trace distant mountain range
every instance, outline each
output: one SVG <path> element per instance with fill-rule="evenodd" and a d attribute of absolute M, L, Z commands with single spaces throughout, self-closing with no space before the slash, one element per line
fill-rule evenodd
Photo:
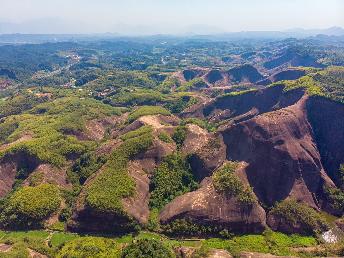
<path fill-rule="evenodd" d="M 11 23 L 0 23 L 0 44 L 13 43 L 36 43 L 66 41 L 78 41 L 98 38 L 102 39 L 117 38 L 121 36 L 143 36 L 158 35 L 178 37 L 197 37 L 209 39 L 223 40 L 242 39 L 281 39 L 293 37 L 294 38 L 304 38 L 318 35 L 333 36 L 344 36 L 344 29 L 340 27 L 332 27 L 324 29 L 306 29 L 298 28 L 282 31 L 254 31 L 226 32 L 216 27 L 205 25 L 195 25 L 183 28 L 170 28 L 170 31 L 178 31 L 178 33 L 160 33 L 164 31 L 162 27 L 142 26 L 136 26 L 121 24 L 108 25 L 109 33 L 87 33 L 90 31 L 106 31 L 106 28 L 93 28 L 84 24 L 80 24 L 52 18 L 50 19 L 41 19 L 19 24 Z"/>

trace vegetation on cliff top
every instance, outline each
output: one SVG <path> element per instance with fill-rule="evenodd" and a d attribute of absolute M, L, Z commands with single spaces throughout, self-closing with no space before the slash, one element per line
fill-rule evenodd
<path fill-rule="evenodd" d="M 228 196 L 232 197 L 236 197 L 239 202 L 244 205 L 251 205 L 256 202 L 256 198 L 252 190 L 249 186 L 245 186 L 241 181 L 234 173 L 238 166 L 238 164 L 234 162 L 229 162 L 219 169 L 215 171 L 212 177 L 215 190 Z"/>
<path fill-rule="evenodd" d="M 131 177 L 127 174 L 127 166 L 129 159 L 146 150 L 151 146 L 153 138 L 151 133 L 149 132 L 133 138 L 129 138 L 112 153 L 104 167 L 100 173 L 88 186 L 86 190 L 86 196 L 85 201 L 87 206 L 99 212 L 119 213 L 123 212 L 122 207 L 121 200 L 134 194 L 135 187 L 135 183 Z"/>
<path fill-rule="evenodd" d="M 33 187 L 29 186 L 21 188 L 12 195 L 5 204 L 6 205 L 2 212 L 0 216 L 0 221 L 3 226 L 16 229 L 25 228 L 33 228 L 40 227 L 44 221 L 49 216 L 59 208 L 61 201 L 60 193 L 58 187 L 54 185 L 48 184 L 44 184 Z"/>

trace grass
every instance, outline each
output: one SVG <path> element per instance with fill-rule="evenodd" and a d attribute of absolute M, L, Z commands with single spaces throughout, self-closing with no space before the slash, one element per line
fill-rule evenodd
<path fill-rule="evenodd" d="M 121 246 L 146 239 L 159 241 L 169 248 L 174 249 L 182 246 L 207 249 L 215 248 L 228 250 L 232 255 L 236 256 L 241 252 L 246 251 L 253 252 L 270 253 L 276 255 L 299 255 L 291 248 L 300 247 L 308 247 L 315 246 L 319 243 L 313 236 L 288 235 L 270 230 L 266 230 L 262 235 L 249 235 L 235 236 L 230 239 L 217 238 L 201 239 L 172 239 L 161 234 L 144 231 L 139 232 L 135 237 L 130 234 L 120 237 L 113 237 L 109 236 L 105 238 L 98 236 L 92 236 L 84 237 L 77 234 L 62 232 L 54 232 L 51 237 L 48 248 L 42 252 L 53 254 L 55 258 L 57 251 L 60 258 L 63 253 L 67 257 L 81 257 L 82 253 L 89 248 L 94 251 L 100 252 L 92 255 L 98 255 L 104 252 L 104 246 L 116 255 Z M 0 231 L 0 242 L 5 243 L 5 242 L 21 246 L 19 250 L 24 250 L 28 246 L 35 250 L 39 249 L 42 251 L 43 247 L 38 245 L 41 243 L 42 245 L 50 233 L 45 231 L 10 232 Z"/>
<path fill-rule="evenodd" d="M 4 231 L 0 231 L 0 242 L 12 245 L 11 251 L 6 253 L 7 256 L 0 256 L 3 257 L 28 257 L 27 247 L 28 248 L 32 249 L 40 253 L 48 255 L 49 257 L 53 257 L 55 253 L 55 249 L 48 247 L 45 243 L 45 241 L 49 235 L 49 232 L 43 231 L 10 231 L 12 232 Z M 3 255 L 3 253 L 0 254 Z"/>
<path fill-rule="evenodd" d="M 295 255 L 296 253 L 292 251 L 292 248 L 297 247 L 307 247 L 314 246 L 318 244 L 317 240 L 313 237 L 302 236 L 298 235 L 288 235 L 278 232 L 274 232 L 270 230 L 266 230 L 263 234 L 259 235 L 255 235 L 253 234 L 249 235 L 235 236 L 231 239 L 227 240 L 216 238 L 206 240 L 202 241 L 202 245 L 208 248 L 225 249 L 229 251 L 232 255 L 236 256 L 240 253 L 244 251 L 264 253 L 270 253 L 276 255 Z"/>
<path fill-rule="evenodd" d="M 22 240 L 25 238 L 33 238 L 43 240 L 47 238 L 49 234 L 49 232 L 41 230 L 31 230 L 27 231 L 0 231 L 0 240 L 1 242 L 5 242 L 9 240 L 18 241 L 18 240 Z"/>
<path fill-rule="evenodd" d="M 120 257 L 121 253 L 121 249 L 119 245 L 113 240 L 105 238 L 99 237 L 82 237 L 78 238 L 75 238 L 67 242 L 59 251 L 56 256 L 57 258 L 87 257 L 114 257 L 112 258 Z"/>
<path fill-rule="evenodd" d="M 62 246 L 66 243 L 70 241 L 80 237 L 79 235 L 73 233 L 61 232 L 55 232 L 52 236 L 50 240 L 50 245 L 55 248 L 58 248 Z"/>

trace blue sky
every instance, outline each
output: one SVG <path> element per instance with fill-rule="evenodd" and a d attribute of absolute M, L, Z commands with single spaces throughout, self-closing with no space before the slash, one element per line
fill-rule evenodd
<path fill-rule="evenodd" d="M 43 23 L 51 23 L 53 28 L 58 27 L 67 30 L 78 30 L 82 32 L 114 32 L 124 30 L 152 30 L 152 32 L 174 33 L 200 29 L 222 32 L 250 30 L 282 30 L 299 27 L 306 28 L 324 28 L 334 26 L 344 26 L 344 0 L 1 0 L 0 17 L 0 22 L 19 23 L 27 24 L 28 28 L 32 26 L 48 26 Z"/>

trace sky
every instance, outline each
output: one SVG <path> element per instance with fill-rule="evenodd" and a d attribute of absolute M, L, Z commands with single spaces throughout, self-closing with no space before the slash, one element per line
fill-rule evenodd
<path fill-rule="evenodd" d="M 344 0 L 0 0 L 1 5 L 0 12 L 0 33 L 12 32 L 31 33 L 103 33 L 108 32 L 117 33 L 140 33 L 144 34 L 167 33 L 174 34 L 191 32 L 200 33 L 214 32 L 259 31 L 285 30 L 295 28 L 316 29 L 337 26 L 344 27 Z"/>

